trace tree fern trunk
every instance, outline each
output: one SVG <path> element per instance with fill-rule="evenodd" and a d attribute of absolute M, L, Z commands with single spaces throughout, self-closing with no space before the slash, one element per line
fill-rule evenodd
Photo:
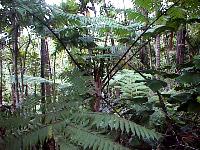
<path fill-rule="evenodd" d="M 101 99 L 102 99 L 101 95 L 102 91 L 101 92 L 102 86 L 102 80 L 100 74 L 100 69 L 96 68 L 95 71 L 94 75 L 95 85 L 95 101 L 93 106 L 93 110 L 94 112 L 98 112 L 100 111 Z"/>
<path fill-rule="evenodd" d="M 13 30 L 12 38 L 13 52 L 13 65 L 14 69 L 15 85 L 14 83 L 15 87 L 14 89 L 15 91 L 15 98 L 17 99 L 13 99 L 13 107 L 15 108 L 17 103 L 18 106 L 19 100 L 19 92 L 18 85 L 19 87 L 18 76 L 18 57 L 19 51 L 18 44 L 19 28 L 18 22 L 17 20 L 17 16 L 15 8 L 15 1 L 13 1 L 13 14 L 12 18 L 13 18 L 12 24 Z"/>
<path fill-rule="evenodd" d="M 142 65 L 148 68 L 149 68 L 149 61 L 147 48 L 145 45 L 140 51 L 140 58 Z M 148 11 L 145 9 L 140 7 L 139 10 L 143 16 L 144 15 L 147 19 L 148 17 Z M 145 26 L 143 30 L 145 30 L 147 27 L 149 22 L 147 20 L 145 23 Z M 141 42 L 141 44 L 145 42 L 145 39 L 142 39 Z M 143 68 L 142 66 L 141 69 Z"/>
<path fill-rule="evenodd" d="M 156 38 L 156 47 L 155 45 L 156 51 L 156 68 L 160 68 L 160 35 L 157 35 Z"/>
<path fill-rule="evenodd" d="M 40 51 L 41 59 L 41 70 L 40 75 L 41 73 L 41 78 L 45 78 L 45 40 L 43 37 L 41 40 L 41 47 Z M 45 114 L 45 102 L 46 104 L 45 95 L 45 83 L 41 83 L 41 97 L 42 109 L 42 113 Z"/>
<path fill-rule="evenodd" d="M 41 41 L 41 47 L 40 51 L 41 57 L 41 77 L 44 78 L 48 79 L 52 76 L 50 75 L 51 73 L 50 60 L 49 55 L 48 44 L 45 38 L 42 38 Z M 42 83 L 41 86 L 41 90 L 42 102 L 44 106 L 45 104 L 46 103 L 50 103 L 51 101 L 51 85 L 50 87 L 49 83 Z"/>
<path fill-rule="evenodd" d="M 177 32 L 177 38 L 176 53 L 176 63 L 177 65 L 185 63 L 184 62 L 184 58 L 185 44 L 185 40 L 186 30 L 184 26 L 183 28 L 178 31 Z"/>

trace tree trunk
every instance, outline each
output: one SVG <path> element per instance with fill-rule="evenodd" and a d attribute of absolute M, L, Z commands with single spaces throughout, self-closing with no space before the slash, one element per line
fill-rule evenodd
<path fill-rule="evenodd" d="M 50 61 L 48 48 L 48 44 L 45 38 L 42 38 L 41 41 L 41 47 L 40 51 L 41 57 L 41 77 L 44 78 L 49 79 L 51 72 L 50 65 Z M 46 102 L 50 103 L 51 101 L 50 97 L 51 95 L 51 85 L 50 87 L 49 83 L 41 83 L 41 89 L 42 103 L 44 106 Z M 44 107 L 43 112 L 44 114 L 45 112 L 45 106 L 42 107 Z"/>
<path fill-rule="evenodd" d="M 0 44 L 0 109 L 2 107 L 3 101 L 3 59 L 2 61 L 3 58 L 2 53 L 3 47 L 1 43 Z"/>
<path fill-rule="evenodd" d="M 45 38 L 42 38 L 41 41 L 41 47 L 40 51 L 41 59 L 41 77 L 49 79 L 49 77 L 51 77 L 50 59 L 49 56 L 48 43 Z M 42 105 L 42 113 L 45 114 L 46 112 L 46 103 L 50 103 L 51 101 L 51 85 L 50 87 L 49 83 L 41 83 L 41 87 Z M 55 140 L 52 136 L 52 138 L 46 139 L 46 140 L 43 144 L 43 149 L 46 150 L 55 150 Z M 42 118 L 42 123 L 45 123 L 45 118 L 46 117 Z"/>
<path fill-rule="evenodd" d="M 15 81 L 14 85 L 15 89 L 14 87 L 14 92 L 15 98 L 13 100 L 13 106 L 15 110 L 16 105 L 18 108 L 19 98 L 19 92 L 18 85 L 19 87 L 18 74 L 18 57 L 19 53 L 18 42 L 19 31 L 19 27 L 17 19 L 17 16 L 15 8 L 15 0 L 13 3 L 13 14 L 12 18 L 13 18 L 12 24 L 13 30 L 12 38 L 13 42 L 12 40 L 13 48 L 12 46 L 13 53 L 12 51 L 13 55 L 13 63 L 14 73 Z"/>
<path fill-rule="evenodd" d="M 153 67 L 152 62 L 152 52 L 151 43 L 149 41 L 148 45 L 149 49 L 149 65 L 150 69 L 152 69 L 152 65 Z"/>
<path fill-rule="evenodd" d="M 156 43 L 155 47 L 156 51 L 155 50 L 156 56 L 156 68 L 159 69 L 160 67 L 160 35 L 157 35 L 156 38 Z"/>
<path fill-rule="evenodd" d="M 20 62 L 21 78 L 21 84 L 20 93 L 21 91 L 20 97 L 22 101 L 24 100 L 24 96 L 28 96 L 28 87 L 27 83 L 25 86 L 24 83 L 24 76 L 26 68 L 26 61 L 28 49 L 31 43 L 31 38 L 29 33 L 28 32 L 29 39 L 27 45 L 25 49 L 25 53 L 24 57 L 21 57 L 19 58 Z"/>
<path fill-rule="evenodd" d="M 167 38 L 167 34 L 163 34 L 163 38 L 164 50 L 165 50 L 164 53 L 165 53 L 166 65 L 169 65 L 170 63 L 169 50 L 169 46 Z"/>
<path fill-rule="evenodd" d="M 43 37 L 41 40 L 41 47 L 40 51 L 41 59 L 41 70 L 40 75 L 41 73 L 41 78 L 45 78 L 45 40 Z M 42 109 L 42 113 L 45 114 L 45 102 L 46 104 L 45 95 L 45 83 L 41 83 L 41 97 Z"/>
<path fill-rule="evenodd" d="M 174 35 L 173 31 L 171 31 L 169 41 L 169 51 L 173 51 L 173 39 Z"/>
<path fill-rule="evenodd" d="M 45 78 L 48 79 L 52 79 L 51 69 L 50 62 L 49 51 L 48 42 L 49 41 L 45 40 Z M 46 94 L 47 98 L 48 96 L 48 100 L 50 103 L 51 99 L 50 100 L 51 92 L 51 85 L 48 83 L 45 84 L 46 88 L 45 86 Z"/>
<path fill-rule="evenodd" d="M 99 68 L 96 68 L 94 74 L 94 76 L 95 80 L 94 78 L 95 82 L 95 101 L 93 107 L 93 111 L 95 112 L 99 112 L 100 110 L 100 108 L 102 96 L 101 93 L 102 95 L 102 89 L 101 91 L 102 87 L 102 80 L 100 74 L 101 73 Z"/>
<path fill-rule="evenodd" d="M 176 64 L 179 65 L 184 63 L 184 57 L 185 45 L 186 31 L 185 27 L 184 27 L 178 31 L 177 32 L 177 38 L 176 53 Z"/>
<path fill-rule="evenodd" d="M 148 51 L 146 46 L 144 46 L 140 51 L 140 60 L 143 66 L 146 66 L 144 67 L 149 68 L 149 64 Z M 139 10 L 143 16 L 144 15 L 147 19 L 148 17 L 148 11 L 147 10 L 143 8 L 139 8 Z M 143 30 L 145 30 L 147 28 L 148 22 L 147 20 L 145 23 L 145 26 Z M 141 41 L 141 44 L 145 42 L 145 41 L 143 38 Z M 143 67 L 140 68 L 143 69 Z"/>

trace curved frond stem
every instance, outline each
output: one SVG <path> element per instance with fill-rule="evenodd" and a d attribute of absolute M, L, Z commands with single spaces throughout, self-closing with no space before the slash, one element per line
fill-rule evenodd
<path fill-rule="evenodd" d="M 179 0 L 172 5 L 165 11 L 160 14 L 155 20 L 148 25 L 145 29 L 136 39 L 133 43 L 127 50 L 123 55 L 111 69 L 108 74 L 103 80 L 103 84 L 107 79 L 109 80 L 107 81 L 108 83 L 111 78 L 109 77 L 112 73 L 114 70 L 120 63 L 129 52 L 133 47 L 143 36 L 147 31 L 149 29 L 150 29 L 153 24 L 157 21 L 172 8 L 177 4 L 179 4 L 177 3 L 181 0 Z M 104 85 L 103 87 L 105 87 Z"/>
<path fill-rule="evenodd" d="M 66 51 L 69 56 L 74 64 L 81 70 L 82 70 L 81 66 L 79 64 L 72 55 L 67 48 L 64 43 L 59 37 L 53 30 L 49 25 L 40 18 L 34 14 L 34 13 L 20 5 L 20 7 L 24 9 L 28 12 L 40 22 L 46 27 L 48 28 L 48 29 L 55 37 L 60 43 Z"/>
<path fill-rule="evenodd" d="M 111 73 L 108 79 L 104 84 L 102 87 L 103 90 L 105 87 L 105 85 L 106 87 L 109 82 L 111 78 L 112 79 L 113 76 L 121 69 L 131 60 L 132 60 L 133 57 L 144 47 L 152 40 L 150 38 L 149 40 L 145 42 L 142 46 L 140 46 L 136 52 L 125 62 L 124 63 L 123 65 L 122 65 L 116 70 L 115 71 L 112 75 Z"/>

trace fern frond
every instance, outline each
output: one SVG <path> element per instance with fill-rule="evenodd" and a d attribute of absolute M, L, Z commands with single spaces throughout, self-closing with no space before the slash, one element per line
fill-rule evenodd
<path fill-rule="evenodd" d="M 68 141 L 63 139 L 65 139 L 65 137 L 61 137 L 62 139 L 61 140 L 59 139 L 57 143 L 59 146 L 60 150 L 80 150 L 80 148 L 79 147 L 74 145 Z"/>
<path fill-rule="evenodd" d="M 150 140 L 157 140 L 161 138 L 161 134 L 158 133 L 154 130 L 148 129 L 142 126 L 130 121 L 123 118 L 121 118 L 115 115 L 108 114 L 102 113 L 87 113 L 80 115 L 81 114 L 74 115 L 74 119 L 77 120 L 83 118 L 93 119 L 91 120 L 93 125 L 94 125 L 98 128 L 102 128 L 109 127 L 112 129 L 118 130 L 119 128 L 122 132 L 126 131 L 127 133 L 131 132 L 132 133 L 140 138 Z"/>
<path fill-rule="evenodd" d="M 38 142 L 42 143 L 50 134 L 50 130 L 51 130 L 49 126 L 45 126 L 47 127 L 44 127 L 28 131 L 24 131 L 23 133 L 14 134 L 10 135 L 5 139 L 6 143 L 6 149 L 11 150 L 21 149 L 25 149 L 31 146 L 32 145 L 34 145 L 38 143 Z"/>
<path fill-rule="evenodd" d="M 14 130 L 20 128 L 18 127 L 23 127 L 27 125 L 27 124 L 30 120 L 30 119 L 29 117 L 25 118 L 24 118 L 20 116 L 3 116 L 1 113 L 0 116 L 0 127 L 10 130 Z"/>
<path fill-rule="evenodd" d="M 122 146 L 121 145 L 114 142 L 108 138 L 107 138 L 104 136 L 86 129 L 87 128 L 82 129 L 81 127 L 69 126 L 66 129 L 67 132 L 70 133 L 71 137 L 70 136 L 71 140 L 72 141 L 79 144 L 83 146 L 85 150 L 86 149 L 89 148 L 94 150 L 98 149 L 99 150 L 127 150 L 129 149 Z"/>

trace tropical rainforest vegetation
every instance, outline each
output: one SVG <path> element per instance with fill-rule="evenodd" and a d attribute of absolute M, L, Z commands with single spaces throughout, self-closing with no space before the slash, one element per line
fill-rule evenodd
<path fill-rule="evenodd" d="M 132 0 L 132 8 L 116 8 L 111 1 L 101 0 L 64 0 L 58 5 L 49 5 L 43 0 L 0 0 L 0 150 L 85 150 L 121 150 L 130 149 L 147 150 L 151 149 L 164 150 L 197 150 L 200 146 L 200 23 L 200 0 Z M 125 5 L 126 1 L 120 5 Z"/>

